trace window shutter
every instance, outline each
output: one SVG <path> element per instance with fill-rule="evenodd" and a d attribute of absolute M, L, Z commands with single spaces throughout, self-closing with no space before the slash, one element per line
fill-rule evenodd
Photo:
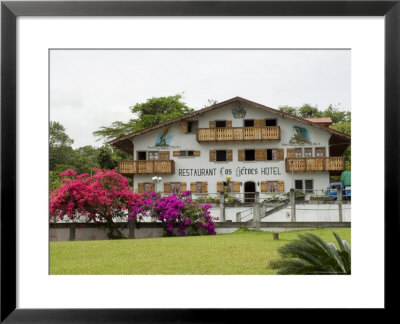
<path fill-rule="evenodd" d="M 179 157 L 180 155 L 180 151 L 173 151 L 173 156 L 175 157 Z"/>
<path fill-rule="evenodd" d="M 278 181 L 278 192 L 284 192 L 284 181 Z"/>
<path fill-rule="evenodd" d="M 239 193 L 240 191 L 240 182 L 234 182 L 234 190 L 232 190 L 236 193 Z"/>
<path fill-rule="evenodd" d="M 138 183 L 138 193 L 140 193 L 144 192 L 144 183 Z"/>
<path fill-rule="evenodd" d="M 202 182 L 202 191 L 201 189 L 202 193 L 207 193 L 208 191 L 208 183 L 206 182 Z"/>
<path fill-rule="evenodd" d="M 261 190 L 260 188 L 261 192 L 267 192 L 267 182 L 265 181 L 261 181 Z"/>
<path fill-rule="evenodd" d="M 159 152 L 159 160 L 169 160 L 170 158 L 170 153 L 169 151 L 165 151 L 163 152 Z"/>
<path fill-rule="evenodd" d="M 210 150 L 209 153 L 209 161 L 211 162 L 215 162 L 216 160 L 216 151 L 214 150 Z"/>
<path fill-rule="evenodd" d="M 294 158 L 294 149 L 292 148 L 287 148 L 287 158 Z"/>
<path fill-rule="evenodd" d="M 233 159 L 232 154 L 233 156 L 232 151 L 233 150 L 228 150 L 226 151 L 227 157 L 227 161 L 232 161 Z"/>
<path fill-rule="evenodd" d="M 232 127 L 232 121 L 231 120 L 227 120 L 226 123 L 226 127 Z"/>
<path fill-rule="evenodd" d="M 278 160 L 284 160 L 284 149 L 282 148 L 277 150 Z"/>
<path fill-rule="evenodd" d="M 223 182 L 217 182 L 217 192 L 223 192 Z"/>
<path fill-rule="evenodd" d="M 185 182 L 181 182 L 180 185 L 180 193 L 184 193 L 182 192 L 186 191 L 187 185 L 187 183 Z"/>
<path fill-rule="evenodd" d="M 164 185 L 164 193 L 170 193 L 170 183 L 169 182 L 165 182 Z"/>
<path fill-rule="evenodd" d="M 200 151 L 194 151 L 194 155 L 195 157 L 199 157 L 200 155 Z"/>
<path fill-rule="evenodd" d="M 181 130 L 183 133 L 187 133 L 188 131 L 188 125 L 187 121 L 182 121 L 181 124 Z"/>
<path fill-rule="evenodd" d="M 209 121 L 209 128 L 216 128 L 216 124 L 215 121 Z"/>
<path fill-rule="evenodd" d="M 154 192 L 155 188 L 155 187 L 154 183 L 150 183 L 150 190 Z"/>
<path fill-rule="evenodd" d="M 255 151 L 255 155 L 256 161 L 265 161 L 267 158 L 267 153 L 266 149 L 256 149 Z"/>
<path fill-rule="evenodd" d="M 196 182 L 191 182 L 190 185 L 190 191 L 193 193 L 197 192 L 196 191 Z"/>
<path fill-rule="evenodd" d="M 254 127 L 265 127 L 266 124 L 264 119 L 260 120 L 255 120 L 254 123 Z"/>
<path fill-rule="evenodd" d="M 245 155 L 244 151 L 243 149 L 239 149 L 238 152 L 238 161 L 244 161 Z"/>

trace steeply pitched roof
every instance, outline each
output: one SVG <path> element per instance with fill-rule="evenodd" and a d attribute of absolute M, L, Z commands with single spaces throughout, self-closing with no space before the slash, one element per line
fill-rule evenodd
<path fill-rule="evenodd" d="M 303 118 L 297 117 L 282 111 L 275 109 L 269 107 L 240 97 L 235 97 L 228 100 L 191 112 L 187 113 L 183 115 L 166 121 L 120 137 L 113 140 L 106 142 L 116 148 L 124 151 L 130 154 L 134 153 L 133 152 L 133 148 L 131 138 L 174 123 L 183 120 L 217 109 L 229 104 L 236 102 L 243 102 L 266 111 L 271 112 L 278 115 L 283 118 L 288 118 L 298 120 L 299 122 L 307 124 L 322 129 L 331 133 L 339 136 L 348 140 L 351 138 L 349 135 L 336 130 L 319 125 L 318 124 Z"/>

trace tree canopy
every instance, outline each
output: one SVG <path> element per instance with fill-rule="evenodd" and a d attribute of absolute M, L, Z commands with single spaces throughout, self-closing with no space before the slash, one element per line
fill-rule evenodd
<path fill-rule="evenodd" d="M 340 110 L 332 105 L 330 105 L 324 110 L 319 110 L 317 106 L 313 106 L 309 104 L 305 104 L 300 107 L 282 106 L 279 107 L 279 110 L 301 118 L 308 118 L 329 117 L 332 121 L 332 125 L 330 125 L 330 128 L 343 132 L 350 135 L 351 133 L 351 111 L 344 111 Z"/>
<path fill-rule="evenodd" d="M 177 95 L 165 97 L 152 98 L 143 103 L 138 103 L 130 107 L 131 112 L 136 116 L 128 121 L 129 122 L 115 121 L 109 126 L 103 126 L 92 134 L 100 140 L 106 141 L 152 126 L 182 115 L 192 111 L 195 109 L 190 108 L 184 103 L 182 101 L 182 94 L 177 94 Z"/>
<path fill-rule="evenodd" d="M 59 175 L 69 169 L 73 169 L 80 174 L 87 173 L 92 176 L 94 168 L 98 168 L 110 170 L 117 168 L 119 161 L 125 160 L 129 157 L 127 153 L 118 150 L 114 150 L 106 144 L 99 148 L 89 145 L 88 145 L 74 149 L 71 145 L 73 144 L 74 140 L 69 137 L 64 126 L 60 122 L 51 121 L 49 127 L 50 131 L 49 146 L 49 189 L 52 191 L 61 185 L 61 179 Z M 130 178 L 128 181 L 132 181 Z"/>

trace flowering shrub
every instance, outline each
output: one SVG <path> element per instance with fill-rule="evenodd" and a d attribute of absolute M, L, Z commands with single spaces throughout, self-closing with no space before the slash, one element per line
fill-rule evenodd
<path fill-rule="evenodd" d="M 70 169 L 59 175 L 62 177 L 62 185 L 57 189 L 50 193 L 50 222 L 56 222 L 60 220 L 65 220 L 76 221 L 82 216 L 88 216 L 88 222 L 98 222 L 107 224 L 110 229 L 109 238 L 116 238 L 122 235 L 120 231 L 116 228 L 114 220 L 117 217 L 124 217 L 133 212 L 133 206 L 141 201 L 141 195 L 132 192 L 128 184 L 127 179 L 113 170 L 108 170 L 94 169 L 95 173 L 92 177 L 87 174 L 78 175 L 74 170 Z"/>
<path fill-rule="evenodd" d="M 212 206 L 207 204 L 203 205 L 193 201 L 190 197 L 190 191 L 186 191 L 179 195 L 173 194 L 170 196 L 162 196 L 154 192 L 145 193 L 143 194 L 141 203 L 132 206 L 133 211 L 128 220 L 142 220 L 144 216 L 151 216 L 162 222 L 167 235 L 173 235 L 175 228 L 177 233 L 181 235 L 194 234 L 200 234 L 204 233 L 209 234 L 216 234 L 215 230 L 215 226 L 211 218 L 209 210 Z"/>

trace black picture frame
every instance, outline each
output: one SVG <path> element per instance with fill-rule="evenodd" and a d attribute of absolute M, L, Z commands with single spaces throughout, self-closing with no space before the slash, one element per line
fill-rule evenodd
<path fill-rule="evenodd" d="M 1 297 L 1 322 L 10 323 L 139 323 L 156 322 L 164 323 L 235 322 L 239 314 L 254 317 L 266 315 L 262 309 L 218 309 L 211 311 L 191 309 L 16 309 L 16 278 L 16 192 L 16 126 L 16 19 L 20 16 L 385 16 L 385 180 L 385 310 L 394 309 L 396 299 L 390 297 L 398 283 L 398 276 L 389 264 L 393 255 L 390 251 L 393 238 L 398 238 L 400 224 L 399 219 L 399 160 L 400 150 L 399 139 L 400 109 L 400 0 L 390 1 L 273 1 L 260 1 L 124 1 L 120 2 L 106 1 L 2 1 L 1 6 Z"/>

